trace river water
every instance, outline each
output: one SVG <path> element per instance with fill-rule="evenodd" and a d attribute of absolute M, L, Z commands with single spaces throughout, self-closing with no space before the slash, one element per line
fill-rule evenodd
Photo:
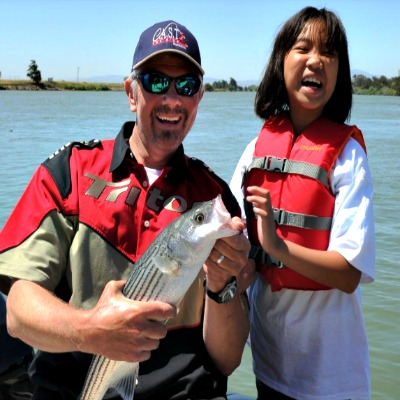
<path fill-rule="evenodd" d="M 376 282 L 363 286 L 364 310 L 370 347 L 372 376 L 372 399 L 400 400 L 400 249 L 400 212 L 399 208 L 400 186 L 400 97 L 372 96 L 355 96 L 351 122 L 362 130 L 367 144 L 368 154 L 375 185 L 375 215 L 377 250 L 376 269 Z M 123 122 L 134 117 L 129 110 L 125 92 L 66 92 L 0 91 L 0 227 L 2 226 L 37 166 L 56 150 L 69 141 L 112 137 L 116 136 Z M 206 93 L 200 106 L 196 122 L 184 144 L 187 153 L 203 160 L 222 177 L 229 182 L 236 164 L 245 146 L 259 131 L 262 122 L 253 114 L 254 93 Z M 229 380 L 229 390 L 256 396 L 249 349 L 245 350 L 242 364 Z"/>

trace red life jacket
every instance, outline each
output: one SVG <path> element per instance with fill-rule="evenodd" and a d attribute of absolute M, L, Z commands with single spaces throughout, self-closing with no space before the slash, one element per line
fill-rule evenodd
<path fill-rule="evenodd" d="M 244 180 L 245 196 L 248 195 L 247 186 L 260 186 L 270 191 L 278 235 L 282 238 L 312 249 L 324 250 L 328 248 L 335 198 L 330 188 L 329 179 L 331 170 L 349 138 L 353 137 L 366 149 L 362 133 L 357 127 L 338 123 L 322 118 L 315 121 L 301 134 L 295 138 L 291 121 L 286 114 L 279 114 L 267 120 L 259 133 L 252 162 L 247 171 Z M 245 201 L 249 239 L 253 245 L 252 252 L 257 264 L 258 271 L 269 281 L 272 291 L 278 291 L 284 288 L 303 290 L 327 290 L 329 287 L 314 281 L 296 272 L 270 256 L 263 251 L 258 240 L 256 219 L 251 206 Z"/>

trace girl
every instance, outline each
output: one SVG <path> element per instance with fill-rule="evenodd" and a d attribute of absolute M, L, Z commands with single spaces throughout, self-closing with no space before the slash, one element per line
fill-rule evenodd
<path fill-rule="evenodd" d="M 248 236 L 252 244 L 251 257 L 255 259 L 258 274 L 249 291 L 251 306 L 251 345 L 259 399 L 368 399 L 370 395 L 370 379 L 368 345 L 362 313 L 360 283 L 371 283 L 374 278 L 375 247 L 372 198 L 373 188 L 362 132 L 356 127 L 344 124 L 351 114 L 352 89 L 346 33 L 339 18 L 329 10 L 306 7 L 287 21 L 277 35 L 270 60 L 256 94 L 255 113 L 265 121 L 260 133 L 246 148 L 233 175 L 231 186 L 246 212 Z"/>

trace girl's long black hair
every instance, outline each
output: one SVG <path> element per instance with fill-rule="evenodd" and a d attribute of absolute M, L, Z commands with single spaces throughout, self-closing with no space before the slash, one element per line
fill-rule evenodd
<path fill-rule="evenodd" d="M 335 89 L 330 99 L 324 108 L 322 116 L 342 124 L 350 117 L 353 93 L 347 39 L 344 27 L 340 19 L 332 12 L 324 8 L 318 9 L 311 7 L 305 7 L 289 19 L 283 26 L 276 37 L 270 59 L 256 93 L 255 102 L 255 113 L 261 118 L 265 120 L 274 115 L 289 110 L 289 103 L 284 78 L 284 59 L 293 46 L 306 24 L 315 22 L 319 25 L 326 26 L 326 45 L 329 50 L 337 51 L 339 63 L 337 80 Z"/>

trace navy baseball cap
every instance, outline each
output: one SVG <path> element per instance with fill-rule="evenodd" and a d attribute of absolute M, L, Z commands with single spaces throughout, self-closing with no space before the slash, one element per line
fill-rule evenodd
<path fill-rule="evenodd" d="M 184 26 L 176 22 L 170 20 L 157 23 L 144 31 L 141 35 L 137 44 L 133 58 L 132 70 L 137 68 L 154 56 L 162 53 L 171 52 L 184 56 L 198 68 L 202 75 L 204 75 L 204 71 L 201 66 L 201 59 L 199 47 L 196 39 L 190 31 Z"/>

